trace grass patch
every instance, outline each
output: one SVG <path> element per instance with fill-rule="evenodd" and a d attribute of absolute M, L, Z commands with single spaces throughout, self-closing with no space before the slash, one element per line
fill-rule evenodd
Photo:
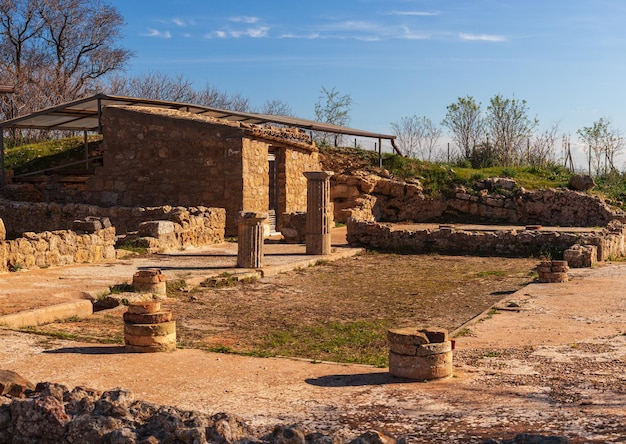
<path fill-rule="evenodd" d="M 477 273 L 477 276 L 481 278 L 494 277 L 503 277 L 507 275 L 507 272 L 502 270 L 492 270 L 488 271 L 481 271 Z"/>
<path fill-rule="evenodd" d="M 5 164 L 8 169 L 12 169 L 18 174 L 46 169 L 78 161 L 83 160 L 85 155 L 84 140 L 82 136 L 57 139 L 36 143 L 22 145 L 6 149 L 5 158 Z M 90 152 L 98 149 L 99 144 L 102 139 L 102 135 L 90 135 L 88 138 L 88 148 Z M 80 166 L 70 167 L 74 169 Z"/>
<path fill-rule="evenodd" d="M 173 297 L 175 298 L 180 296 L 184 293 L 188 286 L 186 280 L 182 279 L 174 279 L 176 280 L 166 281 L 166 293 L 168 297 Z"/>
<path fill-rule="evenodd" d="M 329 322 L 319 325 L 293 325 L 283 330 L 270 332 L 263 337 L 261 343 L 249 352 L 256 355 L 270 356 L 292 356 L 311 359 L 317 361 L 326 361 L 369 364 L 379 367 L 386 367 L 388 362 L 388 353 L 386 341 L 386 332 L 390 325 L 388 321 L 378 320 L 364 320 L 352 322 Z"/>
<path fill-rule="evenodd" d="M 129 293 L 135 292 L 135 288 L 130 284 L 125 283 L 123 284 L 117 284 L 110 287 L 110 294 L 114 294 Z M 103 295 L 101 296 L 105 297 L 108 295 Z"/>
<path fill-rule="evenodd" d="M 122 243 L 122 244 L 116 246 L 116 248 L 131 252 L 137 254 L 147 254 L 148 250 L 145 246 L 141 245 L 139 239 L 133 239 L 135 240 L 130 240 Z"/>
<path fill-rule="evenodd" d="M 473 335 L 472 334 L 472 332 L 470 328 L 462 328 L 453 336 L 456 338 L 461 337 L 465 337 Z"/>

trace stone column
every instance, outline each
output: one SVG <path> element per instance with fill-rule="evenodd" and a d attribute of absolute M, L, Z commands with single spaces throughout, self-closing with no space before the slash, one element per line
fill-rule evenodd
<path fill-rule="evenodd" d="M 329 171 L 304 172 L 304 174 L 307 179 L 307 203 L 306 226 L 306 254 L 313 255 L 327 255 L 331 253 L 331 226 L 333 222 L 332 207 L 330 199 L 330 182 L 329 180 L 333 173 Z"/>
<path fill-rule="evenodd" d="M 263 264 L 264 223 L 268 217 L 268 213 L 241 212 L 238 221 L 238 246 L 237 267 L 244 268 L 261 268 Z"/>

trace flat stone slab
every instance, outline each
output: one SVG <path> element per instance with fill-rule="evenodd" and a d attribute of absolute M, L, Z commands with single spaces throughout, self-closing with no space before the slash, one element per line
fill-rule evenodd
<path fill-rule="evenodd" d="M 0 317 L 0 325 L 4 325 L 13 328 L 19 328 L 29 326 L 39 325 L 76 316 L 81 317 L 85 317 L 93 314 L 93 305 L 91 301 L 85 299 L 83 300 L 76 300 L 41 308 L 24 311 L 17 313 L 6 315 Z"/>

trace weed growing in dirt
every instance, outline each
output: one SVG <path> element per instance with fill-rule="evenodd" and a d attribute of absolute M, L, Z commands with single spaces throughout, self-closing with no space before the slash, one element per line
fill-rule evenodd
<path fill-rule="evenodd" d="M 168 297 L 177 297 L 181 295 L 188 286 L 187 282 L 183 279 L 175 279 L 177 280 L 167 281 L 166 284 L 166 293 Z"/>
<path fill-rule="evenodd" d="M 135 288 L 132 285 L 128 284 L 117 284 L 110 287 L 110 294 L 114 294 L 129 293 L 135 292 Z"/>
<path fill-rule="evenodd" d="M 472 334 L 472 332 L 470 328 L 461 328 L 454 336 L 455 338 L 462 337 L 471 336 Z"/>

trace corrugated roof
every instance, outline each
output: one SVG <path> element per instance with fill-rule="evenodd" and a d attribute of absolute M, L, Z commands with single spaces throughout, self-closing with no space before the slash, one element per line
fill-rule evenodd
<path fill-rule="evenodd" d="M 44 129 L 51 130 L 77 130 L 98 131 L 100 127 L 100 113 L 103 108 L 110 105 L 127 105 L 153 107 L 172 109 L 234 121 L 239 121 L 254 124 L 274 123 L 309 130 L 371 138 L 394 140 L 395 136 L 356 129 L 287 116 L 279 116 L 226 110 L 185 103 L 98 94 L 93 96 L 41 110 L 24 116 L 0 122 L 0 128 Z"/>

